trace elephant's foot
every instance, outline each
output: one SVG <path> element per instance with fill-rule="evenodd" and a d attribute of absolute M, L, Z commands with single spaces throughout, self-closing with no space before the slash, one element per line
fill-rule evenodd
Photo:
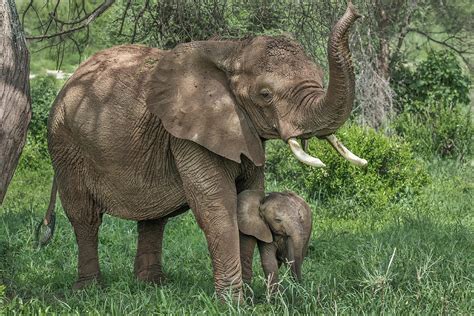
<path fill-rule="evenodd" d="M 136 258 L 135 263 L 134 273 L 138 280 L 145 282 L 148 282 L 157 284 L 161 284 L 165 283 L 166 279 L 165 275 L 162 270 L 161 265 L 157 263 L 158 259 L 158 256 L 147 254 L 149 255 L 141 255 Z"/>
<path fill-rule="evenodd" d="M 245 293 L 244 292 L 244 288 L 241 283 L 239 284 L 233 284 L 222 289 L 219 289 L 219 287 L 216 287 L 217 291 L 216 291 L 218 296 L 222 302 L 231 302 L 239 304 L 243 304 L 244 302 Z"/>
<path fill-rule="evenodd" d="M 87 287 L 95 285 L 102 286 L 101 278 L 100 274 L 94 274 L 94 275 L 83 277 L 79 277 L 77 281 L 75 282 L 73 286 L 73 290 L 81 290 Z"/>
<path fill-rule="evenodd" d="M 135 274 L 138 280 L 149 283 L 160 284 L 160 285 L 165 283 L 167 279 L 165 275 L 161 270 L 161 268 L 155 267 L 151 267 L 139 271 L 135 271 Z"/>
<path fill-rule="evenodd" d="M 138 280 L 158 284 L 163 284 L 166 279 L 164 274 L 162 271 L 161 258 L 163 234 L 167 219 L 158 219 L 156 220 L 152 220 L 140 221 L 137 223 L 138 237 L 137 253 L 135 257 L 134 269 L 134 273 Z"/>

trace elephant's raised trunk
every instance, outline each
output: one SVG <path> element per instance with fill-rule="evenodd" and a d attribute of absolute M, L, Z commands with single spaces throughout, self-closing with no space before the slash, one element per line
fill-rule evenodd
<path fill-rule="evenodd" d="M 347 120 L 351 112 L 355 93 L 355 79 L 351 56 L 349 49 L 348 36 L 349 30 L 356 19 L 360 17 L 352 3 L 349 1 L 347 9 L 344 15 L 336 24 L 332 30 L 328 44 L 329 84 L 326 93 L 315 101 L 311 108 L 311 116 L 313 119 L 313 131 L 316 136 L 325 136 L 333 133 Z"/>
<path fill-rule="evenodd" d="M 306 123 L 312 126 L 308 129 L 313 131 L 313 135 L 325 137 L 340 154 L 354 164 L 361 166 L 365 166 L 368 162 L 356 156 L 343 146 L 332 133 L 336 131 L 348 118 L 351 112 L 355 94 L 355 78 L 348 41 L 348 33 L 351 26 L 360 16 L 351 2 L 349 1 L 345 14 L 341 17 L 332 30 L 328 44 L 329 80 L 327 92 L 311 104 L 309 116 L 310 120 Z M 319 159 L 305 154 L 295 139 L 289 139 L 288 142 L 292 151 L 299 160 L 306 164 L 318 167 L 324 167 L 324 164 Z"/>

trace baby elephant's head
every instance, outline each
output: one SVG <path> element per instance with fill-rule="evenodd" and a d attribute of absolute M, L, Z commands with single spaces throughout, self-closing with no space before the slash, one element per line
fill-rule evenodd
<path fill-rule="evenodd" d="M 277 247 L 277 258 L 280 263 L 291 263 L 291 270 L 293 275 L 297 280 L 301 280 L 301 266 L 308 247 L 311 234 L 312 222 L 311 209 L 303 199 L 293 192 L 272 192 L 265 196 L 263 192 L 259 191 L 247 191 L 240 194 L 239 199 L 239 209 L 238 213 L 239 227 L 242 233 L 253 236 L 262 241 L 275 243 Z"/>

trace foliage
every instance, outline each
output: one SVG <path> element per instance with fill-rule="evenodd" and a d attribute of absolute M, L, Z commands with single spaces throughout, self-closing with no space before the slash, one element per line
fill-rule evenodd
<path fill-rule="evenodd" d="M 415 160 L 408 144 L 398 137 L 388 137 L 371 129 L 365 129 L 356 125 L 350 125 L 343 128 L 338 132 L 338 136 L 342 142 L 360 156 L 368 160 L 369 164 L 365 169 L 353 166 L 337 154 L 335 150 L 328 144 L 312 139 L 309 144 L 309 153 L 319 158 L 328 166 L 324 169 L 310 168 L 298 162 L 284 143 L 271 143 L 267 148 L 266 176 L 270 183 L 278 183 L 284 186 L 325 204 L 333 206 L 332 215 L 344 217 L 357 217 L 369 207 L 381 210 L 389 203 L 418 192 L 428 182 L 428 176 L 423 164 Z"/>
<path fill-rule="evenodd" d="M 417 65 L 415 70 L 401 64 L 395 69 L 393 76 L 393 85 L 398 97 L 398 106 L 397 110 L 400 112 L 408 111 L 415 114 L 425 112 L 424 102 L 428 99 L 435 100 L 449 104 L 460 105 L 468 105 L 470 101 L 469 95 L 470 81 L 469 77 L 465 75 L 458 61 L 454 55 L 447 51 L 430 51 L 426 59 Z"/>
<path fill-rule="evenodd" d="M 167 49 L 184 42 L 203 40 L 213 37 L 232 38 L 266 34 L 271 35 L 291 33 L 300 41 L 310 54 L 324 64 L 326 63 L 326 46 L 329 29 L 345 8 L 345 1 L 339 0 L 335 3 L 326 2 L 320 3 L 307 2 L 295 3 L 291 1 L 267 2 L 210 0 L 206 1 L 163 1 L 131 1 L 117 2 L 87 28 L 69 35 L 66 41 L 62 38 L 29 43 L 30 48 L 44 59 L 58 60 L 58 67 L 64 61 L 65 67 L 69 63 L 77 63 L 77 57 L 86 57 L 97 50 L 119 44 L 136 43 Z M 23 23 L 27 34 L 37 35 L 46 29 L 40 27 L 42 21 L 48 21 L 53 10 L 57 11 L 57 17 L 62 21 L 74 20 L 77 8 L 82 6 L 84 2 L 76 0 L 65 2 L 59 2 L 56 10 L 54 0 L 42 6 L 35 4 L 35 11 L 26 2 L 19 5 L 19 11 L 26 14 Z M 88 3 L 86 10 L 81 11 L 78 15 L 84 15 L 86 11 L 91 12 L 98 4 Z M 37 71 L 35 59 L 32 67 Z M 50 33 L 55 31 L 49 29 Z"/>
<path fill-rule="evenodd" d="M 414 150 L 424 158 L 429 159 L 434 155 L 449 158 L 454 158 L 465 161 L 473 151 L 473 143 L 472 139 L 474 131 L 474 127 L 471 120 L 471 114 L 470 109 L 460 107 L 429 99 L 425 102 L 419 101 L 412 102 L 413 107 L 417 107 L 417 113 L 403 112 L 396 118 L 393 124 L 397 133 L 401 135 L 411 143 Z"/>
<path fill-rule="evenodd" d="M 40 76 L 31 80 L 30 81 L 31 87 L 32 109 L 32 118 L 29 127 L 29 131 L 30 135 L 39 141 L 42 141 L 46 139 L 47 123 L 50 109 L 58 92 L 58 86 L 59 84 L 55 78 L 51 76 Z"/>
<path fill-rule="evenodd" d="M 0 302 L 1 304 L 5 296 L 5 289 L 6 289 L 4 285 L 0 284 Z"/>
<path fill-rule="evenodd" d="M 184 41 L 205 39 L 212 35 L 232 36 L 289 32 L 295 34 L 313 56 L 323 57 L 325 53 L 325 41 L 330 27 L 343 12 L 347 4 L 345 0 L 299 1 L 225 1 L 221 0 L 187 1 L 139 0 L 141 1 L 118 1 L 95 20 L 88 27 L 61 37 L 51 38 L 33 47 L 49 47 L 60 60 L 93 47 L 92 51 L 114 44 L 136 42 L 165 47 Z M 468 63 L 472 49 L 471 23 L 472 9 L 469 0 L 457 0 L 442 2 L 435 0 L 397 1 L 361 0 L 355 3 L 359 11 L 365 18 L 358 31 L 366 43 L 370 43 L 379 47 L 377 53 L 382 61 L 384 57 L 396 59 L 402 54 L 402 50 L 417 51 L 420 45 L 405 44 L 416 38 L 422 38 L 421 44 L 426 48 L 426 43 L 434 44 L 454 51 Z M 54 0 L 43 3 L 39 1 L 21 1 L 17 4 L 22 18 L 22 23 L 28 35 L 54 34 L 82 24 L 101 5 L 95 1 L 70 0 L 66 1 Z M 381 48 L 385 44 L 391 42 L 389 50 Z"/>
<path fill-rule="evenodd" d="M 297 20 L 290 17 L 293 11 L 297 10 L 298 6 L 290 8 L 289 2 L 284 1 L 276 3 L 225 1 L 213 0 L 209 1 L 189 2 L 180 2 L 158 1 L 147 6 L 145 11 L 142 3 L 136 2 L 131 4 L 128 9 L 118 6 L 114 8 L 114 12 L 110 14 L 107 30 L 110 39 L 116 43 L 136 42 L 167 49 L 173 48 L 180 43 L 192 41 L 204 40 L 215 37 L 224 38 L 239 38 L 254 35 L 269 34 L 280 34 L 291 29 Z"/>
<path fill-rule="evenodd" d="M 411 142 L 415 151 L 428 159 L 433 155 L 461 159 L 465 159 L 472 151 L 472 137 L 474 129 L 471 118 L 471 112 L 468 106 L 470 101 L 469 96 L 470 79 L 463 72 L 455 56 L 448 52 L 433 52 L 413 70 L 403 66 L 399 67 L 394 77 L 394 84 L 398 97 L 398 110 L 400 114 L 394 123 L 395 130 Z"/>
<path fill-rule="evenodd" d="M 32 115 L 27 138 L 27 144 L 24 149 L 20 158 L 23 162 L 20 166 L 31 168 L 38 168 L 42 166 L 42 160 L 49 156 L 47 149 L 47 123 L 50 109 L 58 92 L 58 88 L 61 83 L 57 81 L 54 77 L 48 76 L 40 76 L 31 80 L 30 80 L 32 104 Z"/>

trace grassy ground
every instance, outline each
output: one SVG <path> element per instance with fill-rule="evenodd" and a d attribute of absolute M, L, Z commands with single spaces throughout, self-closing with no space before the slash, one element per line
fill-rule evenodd
<path fill-rule="evenodd" d="M 417 198 L 399 201 L 391 206 L 382 214 L 369 211 L 363 218 L 347 220 L 330 217 L 328 209 L 314 204 L 314 228 L 308 256 L 303 267 L 304 282 L 295 285 L 287 277 L 283 279 L 284 293 L 273 298 L 267 296 L 257 258 L 254 263 L 257 273 L 246 305 L 220 304 L 214 296 L 211 268 L 204 237 L 189 212 L 170 221 L 167 227 L 164 249 L 164 264 L 169 280 L 164 286 L 155 286 L 139 283 L 133 277 L 132 266 L 136 244 L 136 223 L 105 216 L 100 235 L 100 260 L 106 287 L 94 287 L 75 293 L 70 289 L 76 275 L 76 248 L 71 227 L 59 205 L 57 228 L 53 242 L 41 251 L 34 248 L 33 230 L 44 212 L 48 202 L 51 172 L 47 162 L 37 171 L 24 167 L 16 173 L 0 213 L 0 314 L 16 312 L 25 314 L 50 312 L 67 313 L 121 314 L 126 313 L 229 313 L 326 314 L 381 314 L 473 314 L 474 260 L 473 168 L 448 162 L 435 162 L 429 165 L 433 180 Z"/>

